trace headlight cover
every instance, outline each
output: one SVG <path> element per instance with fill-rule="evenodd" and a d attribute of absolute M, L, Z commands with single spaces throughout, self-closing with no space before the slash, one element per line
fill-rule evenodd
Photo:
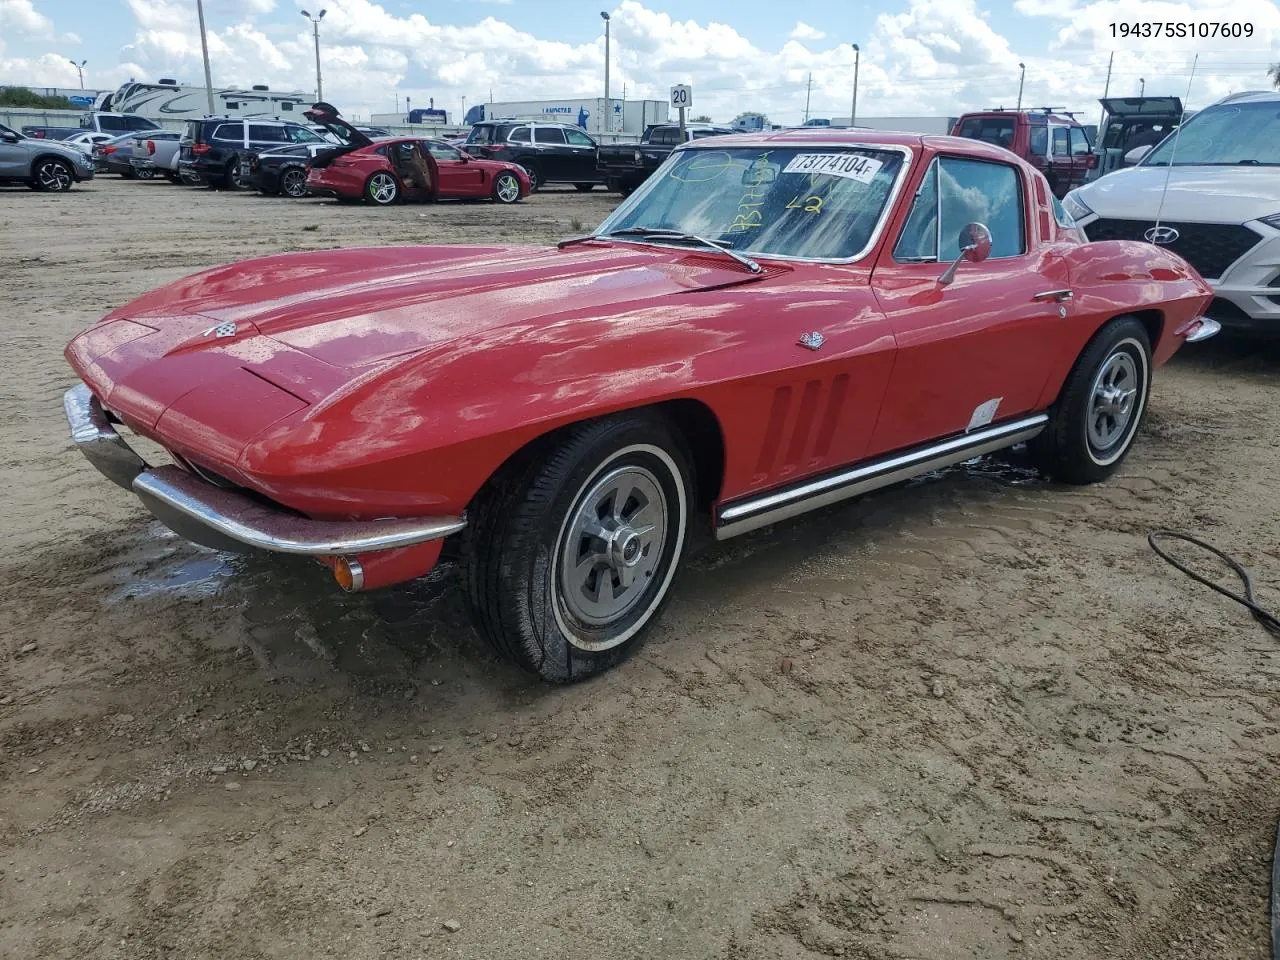
<path fill-rule="evenodd" d="M 1078 190 L 1073 190 L 1064 197 L 1062 203 L 1064 208 L 1068 214 L 1074 221 L 1078 222 L 1083 219 L 1090 216 L 1094 213 L 1078 196 Z"/>

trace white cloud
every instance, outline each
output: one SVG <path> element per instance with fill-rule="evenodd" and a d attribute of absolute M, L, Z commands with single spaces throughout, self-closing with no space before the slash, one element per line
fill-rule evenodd
<path fill-rule="evenodd" d="M 1021 31 L 986 12 L 977 0 L 901 0 L 894 10 L 864 23 L 856 39 L 860 47 L 859 117 L 956 114 L 1017 100 L 1019 61 L 1027 64 L 1024 104 L 1072 108 L 1096 118 L 1109 51 L 1098 39 L 1107 24 L 1152 3 L 1172 17 L 1196 10 L 1231 11 L 1230 19 L 1276 24 L 1273 36 L 1280 40 L 1280 14 L 1269 0 L 1014 0 Z M 604 32 L 575 44 L 558 39 L 553 23 L 528 32 L 503 21 L 499 7 L 473 8 L 475 21 L 444 25 L 404 4 L 359 0 L 323 0 L 328 11 L 320 29 L 325 96 L 350 116 L 387 111 L 410 95 L 416 105 L 432 99 L 451 110 L 488 99 L 521 100 L 603 95 Z M 639 0 L 618 0 L 612 7 L 611 94 L 665 101 L 672 83 L 693 84 L 696 113 L 727 121 L 742 110 L 762 110 L 777 122 L 798 123 L 804 109 L 808 77 L 812 73 L 811 115 L 847 118 L 852 91 L 854 53 L 848 40 L 834 41 L 817 26 L 799 20 L 785 40 L 757 45 L 736 29 L 728 16 L 718 20 L 682 19 Z M 298 16 L 300 0 L 205 0 L 214 83 L 220 86 L 266 83 L 274 89 L 309 90 L 315 85 L 311 26 Z M 203 74 L 198 33 L 190 0 L 124 0 L 137 29 L 112 66 L 89 52 L 88 84 L 106 88 L 130 78 L 201 83 Z M 76 76 L 54 44 L 54 26 L 37 8 L 46 0 L 0 0 L 6 23 L 22 24 L 21 57 L 7 59 L 0 46 L 0 79 L 42 86 L 65 85 Z M 1136 94 L 1139 76 L 1145 78 L 1147 93 L 1185 93 L 1190 56 L 1148 53 L 1132 43 L 1116 54 L 1111 92 Z M 1202 106 L 1230 90 L 1265 87 L 1265 52 L 1241 57 L 1214 52 L 1201 58 L 1190 106 Z M 1034 47 L 1015 47 L 1010 36 L 1035 36 Z M 453 17 L 478 0 L 450 4 Z"/>
<path fill-rule="evenodd" d="M 802 21 L 798 21 L 790 34 L 790 38 L 799 41 L 811 40 L 816 41 L 825 38 L 826 34 Z"/>

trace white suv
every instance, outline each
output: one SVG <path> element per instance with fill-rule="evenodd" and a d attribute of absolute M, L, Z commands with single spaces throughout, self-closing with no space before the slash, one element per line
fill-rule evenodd
<path fill-rule="evenodd" d="M 1167 137 L 1136 166 L 1117 171 L 1069 192 L 1062 204 L 1090 240 L 1144 240 L 1165 246 L 1185 259 L 1215 288 L 1216 295 L 1206 313 L 1227 328 L 1280 334 L 1280 91 L 1235 93 L 1204 109 L 1183 124 L 1180 135 Z"/>

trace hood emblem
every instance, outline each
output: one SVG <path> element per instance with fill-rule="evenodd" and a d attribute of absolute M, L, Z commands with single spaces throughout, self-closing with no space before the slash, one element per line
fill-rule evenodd
<path fill-rule="evenodd" d="M 228 321 L 207 329 L 202 333 L 202 337 L 229 338 L 234 337 L 237 332 L 237 325 L 235 321 Z"/>
<path fill-rule="evenodd" d="M 811 350 L 817 350 L 822 347 L 825 342 L 824 336 L 820 332 L 812 331 L 802 335 L 798 341 L 799 345 Z"/>
<path fill-rule="evenodd" d="M 1179 238 L 1180 234 L 1178 230 L 1170 226 L 1157 225 L 1147 230 L 1143 235 L 1146 240 L 1151 243 L 1164 245 L 1171 244 Z"/>

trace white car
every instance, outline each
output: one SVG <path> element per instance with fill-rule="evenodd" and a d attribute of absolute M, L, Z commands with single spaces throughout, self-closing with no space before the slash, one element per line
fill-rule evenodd
<path fill-rule="evenodd" d="M 107 134 L 91 131 L 85 131 L 63 139 L 62 143 L 74 147 L 87 155 L 92 155 L 93 146 L 115 138 L 115 134 Z"/>
<path fill-rule="evenodd" d="M 1216 296 L 1206 312 L 1228 329 L 1280 333 L 1280 91 L 1234 93 L 1204 109 L 1183 124 L 1180 134 L 1168 137 L 1146 155 L 1138 165 L 1109 174 L 1068 193 L 1062 204 L 1090 240 L 1144 240 L 1166 247 L 1184 257 L 1215 288 Z"/>

